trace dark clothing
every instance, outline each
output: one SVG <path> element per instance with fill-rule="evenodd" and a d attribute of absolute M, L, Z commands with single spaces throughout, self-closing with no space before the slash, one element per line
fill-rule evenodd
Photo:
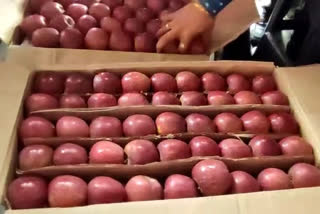
<path fill-rule="evenodd" d="M 288 55 L 290 55 L 296 65 L 303 65 L 316 63 L 320 63 L 320 4 L 320 0 L 306 0 L 304 9 L 300 15 L 303 21 L 296 29 L 288 48 Z"/>

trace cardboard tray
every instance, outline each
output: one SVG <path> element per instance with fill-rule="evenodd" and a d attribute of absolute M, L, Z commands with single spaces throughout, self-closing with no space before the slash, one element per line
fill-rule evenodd
<path fill-rule="evenodd" d="M 320 67 L 316 65 L 312 66 L 296 68 L 274 68 L 272 64 L 265 63 L 247 62 L 193 62 L 186 65 L 186 62 L 159 63 L 132 64 L 77 66 L 64 65 L 62 66 L 37 66 L 34 71 L 47 70 L 54 70 L 63 72 L 80 70 L 85 71 L 108 68 L 108 70 L 123 72 L 129 68 L 133 68 L 142 71 L 147 69 L 151 72 L 165 70 L 169 72 L 174 72 L 187 67 L 191 70 L 197 72 L 212 70 L 223 74 L 227 74 L 235 71 L 249 74 L 256 73 L 269 73 L 274 72 L 278 85 L 283 92 L 289 96 L 290 104 L 294 114 L 300 124 L 303 137 L 313 145 L 316 165 L 319 165 L 319 136 L 320 114 L 318 110 L 320 106 L 320 102 L 314 101 L 314 97 L 317 95 L 320 76 L 317 71 Z M 256 213 L 258 204 L 261 211 L 260 213 L 281 213 L 285 212 L 296 213 L 318 213 L 320 205 L 310 203 L 320 196 L 319 188 L 309 188 L 307 189 L 299 189 L 284 191 L 262 192 L 256 193 L 187 199 L 158 201 L 118 204 L 89 206 L 73 208 L 57 209 L 53 208 L 47 209 L 15 210 L 7 210 L 6 213 L 68 213 L 72 212 L 83 213 L 98 212 L 125 213 L 129 211 L 132 213 L 150 212 L 159 213 L 175 213 L 178 208 L 184 213 L 212 213 L 213 210 L 220 213 Z M 31 78 L 33 71 L 13 65 L 3 64 L 0 67 L 1 71 L 11 71 L 9 72 L 0 72 L 0 79 L 1 83 L 0 92 L 3 104 L 0 107 L 0 137 L 1 141 L 0 148 L 0 195 L 2 199 L 4 198 L 7 184 L 11 179 L 15 172 L 17 149 L 17 136 L 16 129 L 22 117 L 22 102 L 27 93 L 26 89 L 30 86 Z M 190 158 L 186 163 L 192 165 L 195 160 Z M 313 161 L 313 157 L 309 157 L 307 162 Z M 246 166 L 249 171 L 252 166 L 246 164 Z M 302 79 L 309 84 L 301 84 Z M 300 200 L 296 203 L 291 201 L 295 199 Z M 182 170 L 188 169 L 187 164 Z M 231 161 L 229 167 L 235 164 Z M 291 206 L 285 206 L 288 202 Z M 239 158 L 238 162 L 244 161 Z M 263 209 L 269 208 L 268 212 Z M 177 164 L 175 161 L 170 164 Z"/>
<path fill-rule="evenodd" d="M 93 63 L 136 62 L 149 61 L 154 61 L 209 60 L 209 55 L 186 55 L 164 54 L 129 52 L 105 51 L 79 50 L 52 48 L 54 49 L 28 47 L 19 45 L 19 32 L 18 27 L 24 16 L 28 0 L 3 0 L 0 4 L 0 13 L 4 18 L 0 19 L 0 39 L 9 45 L 7 60 L 14 63 L 21 62 L 32 67 L 35 64 L 41 63 L 48 64 L 63 64 L 68 63 L 85 64 L 89 61 Z M 236 38 L 243 32 L 253 23 L 259 20 L 259 17 L 254 0 L 233 0 L 215 19 L 215 26 L 210 35 L 208 35 L 210 42 L 209 50 L 210 55 L 224 46 Z"/>

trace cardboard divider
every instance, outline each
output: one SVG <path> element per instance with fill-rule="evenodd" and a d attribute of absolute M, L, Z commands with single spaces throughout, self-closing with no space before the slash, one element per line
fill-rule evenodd
<path fill-rule="evenodd" d="M 314 155 L 307 155 L 305 156 L 277 156 L 255 157 L 236 159 L 225 158 L 216 156 L 206 157 L 194 157 L 186 159 L 175 160 L 162 162 L 156 162 L 144 165 L 107 164 L 85 164 L 75 165 L 55 166 L 51 166 L 23 171 L 17 170 L 17 175 L 38 175 L 50 178 L 60 175 L 69 174 L 86 178 L 91 178 L 97 176 L 108 176 L 120 179 L 128 179 L 136 175 L 145 175 L 157 178 L 166 177 L 173 174 L 185 174 L 189 175 L 194 165 L 196 165 L 199 161 L 209 159 L 214 159 L 223 161 L 228 167 L 230 171 L 242 170 L 255 175 L 265 168 L 273 167 L 288 170 L 294 163 L 303 162 L 313 164 L 314 162 Z"/>
<path fill-rule="evenodd" d="M 93 73 L 97 73 L 105 71 L 118 73 L 119 74 L 124 74 L 130 71 L 137 71 L 146 74 L 148 77 L 156 73 L 163 72 L 175 75 L 181 71 L 186 70 L 191 71 L 198 75 L 203 74 L 207 72 L 215 72 L 224 76 L 233 73 L 239 73 L 248 77 L 252 77 L 258 74 L 273 74 L 275 67 L 273 63 L 268 62 L 246 61 L 228 61 L 222 60 L 220 61 L 190 61 L 152 62 L 143 62 L 119 63 L 99 64 L 88 64 L 84 65 L 65 63 L 64 65 L 56 64 L 50 65 L 46 64 L 46 65 L 40 63 L 35 66 L 34 71 L 50 71 L 62 73 L 78 72 Z"/>
<path fill-rule="evenodd" d="M 96 108 L 62 109 L 55 109 L 36 111 L 32 112 L 31 115 L 36 116 L 40 116 L 46 118 L 50 120 L 57 120 L 63 116 L 67 115 L 80 117 L 85 120 L 91 120 L 99 116 L 112 116 L 116 117 L 120 119 L 124 119 L 130 115 L 135 114 L 145 114 L 150 116 L 154 118 L 158 115 L 164 112 L 172 112 L 185 116 L 192 113 L 197 113 L 204 114 L 211 117 L 223 112 L 231 112 L 236 114 L 241 115 L 249 111 L 258 110 L 266 113 L 267 114 L 277 112 L 290 112 L 290 106 L 273 105 L 255 104 L 253 105 L 249 104 L 247 105 L 227 105 L 215 106 L 211 105 L 205 106 L 189 106 L 169 105 L 155 106 L 151 105 L 133 106 L 118 106 L 102 108 Z"/>
<path fill-rule="evenodd" d="M 132 137 L 119 137 L 107 138 L 109 137 L 103 138 L 92 138 L 70 137 L 60 137 L 42 138 L 36 137 L 21 139 L 25 146 L 31 145 L 42 144 L 54 147 L 57 147 L 67 142 L 77 144 L 86 147 L 90 148 L 94 144 L 99 141 L 111 141 L 123 147 L 131 141 L 136 139 L 140 139 L 149 140 L 156 144 L 162 141 L 168 139 L 177 139 L 188 142 L 194 137 L 199 136 L 206 136 L 211 138 L 215 140 L 222 140 L 227 138 L 231 138 L 250 139 L 258 134 L 238 133 L 179 133 L 179 134 L 159 135 L 152 135 Z M 279 140 L 292 135 L 293 134 L 286 134 L 282 133 L 280 134 L 264 134 L 275 140 Z"/>
<path fill-rule="evenodd" d="M 139 93 L 144 96 L 151 102 L 153 95 L 157 93 L 158 92 L 132 92 L 135 93 Z M 75 93 L 86 100 L 92 95 L 99 93 L 100 92 L 94 92 L 90 93 Z M 63 96 L 67 95 L 76 94 L 74 93 L 63 93 L 59 94 L 50 94 L 53 96 L 58 99 Z M 182 97 L 180 96 L 185 92 L 167 92 L 174 95 L 178 98 Z M 127 93 L 115 93 L 117 94 L 107 93 L 116 97 L 117 99 Z M 208 96 L 208 92 L 210 91 L 198 91 L 201 93 L 205 96 Z M 236 95 L 235 94 L 227 90 L 226 93 L 232 96 Z M 259 97 L 261 97 L 262 94 L 255 94 Z M 232 105 L 244 105 L 242 104 L 229 104 Z M 34 93 L 38 93 L 36 92 L 31 92 L 30 95 Z M 268 105 L 267 103 L 266 105 Z"/>

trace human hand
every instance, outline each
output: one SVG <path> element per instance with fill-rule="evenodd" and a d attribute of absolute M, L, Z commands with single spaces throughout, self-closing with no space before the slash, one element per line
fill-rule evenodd
<path fill-rule="evenodd" d="M 160 37 L 157 46 L 157 52 L 161 52 L 164 47 L 171 42 L 178 40 L 179 42 L 179 53 L 185 53 L 188 49 L 189 45 L 193 39 L 201 34 L 205 33 L 213 28 L 214 23 L 214 19 L 203 7 L 196 3 L 189 3 L 184 7 L 177 11 L 173 13 L 164 15 L 161 18 L 163 24 L 161 28 L 156 35 Z"/>

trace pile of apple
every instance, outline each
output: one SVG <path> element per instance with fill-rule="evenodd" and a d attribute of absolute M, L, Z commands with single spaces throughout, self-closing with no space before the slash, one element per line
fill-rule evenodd
<path fill-rule="evenodd" d="M 55 125 L 50 121 L 42 117 L 35 116 L 31 116 L 22 121 L 20 128 L 20 139 L 31 138 L 69 137 L 79 138 L 82 137 L 123 137 L 121 136 L 132 137 L 154 135 L 164 135 L 184 133 L 188 132 L 197 134 L 218 132 L 223 133 L 241 133 L 244 131 L 251 134 L 266 134 L 270 133 L 289 134 L 299 134 L 299 125 L 291 114 L 283 112 L 270 114 L 268 118 L 263 112 L 254 110 L 243 114 L 241 118 L 232 113 L 226 112 L 218 114 L 213 120 L 208 116 L 201 114 L 193 113 L 184 118 L 178 114 L 171 112 L 166 112 L 159 114 L 154 121 L 150 116 L 143 114 L 134 114 L 127 117 L 122 123 L 117 117 L 105 116 L 98 117 L 91 121 L 89 126 L 86 121 L 78 117 L 70 116 L 64 116 L 59 119 Z"/>
<path fill-rule="evenodd" d="M 110 177 L 101 176 L 93 178 L 87 183 L 81 178 L 70 175 L 64 175 L 56 177 L 48 183 L 44 178 L 35 176 L 23 176 L 16 179 L 9 185 L 7 197 L 13 209 L 21 209 L 49 207 L 71 207 L 97 204 L 118 203 L 128 201 L 142 201 L 168 199 L 187 198 L 202 196 L 213 196 L 227 194 L 245 193 L 261 191 L 283 190 L 287 189 L 320 186 L 320 170 L 312 165 L 304 163 L 299 163 L 292 166 L 287 173 L 277 168 L 267 168 L 260 172 L 257 178 L 243 171 L 236 171 L 230 172 L 227 166 L 222 162 L 218 160 L 203 160 L 194 166 L 191 173 L 191 177 L 179 174 L 174 174 L 168 177 L 162 185 L 157 179 L 146 176 L 140 175 L 132 177 L 129 181 L 124 184 Z"/>
<path fill-rule="evenodd" d="M 89 126 L 86 121 L 78 117 L 70 116 L 63 116 L 55 124 L 44 118 L 36 116 L 31 116 L 22 121 L 19 130 L 19 135 L 23 142 L 29 139 L 46 139 L 56 137 L 63 139 L 96 138 L 110 138 L 115 140 L 122 137 L 128 137 L 128 142 L 124 148 L 111 141 L 98 141 L 90 148 L 89 155 L 85 148 L 75 144 L 66 142 L 54 150 L 50 146 L 44 145 L 26 145 L 19 154 L 19 165 L 22 170 L 26 170 L 53 165 L 92 164 L 127 164 L 131 165 L 190 158 L 194 156 L 219 156 L 227 158 L 241 158 L 284 155 L 293 156 L 313 155 L 313 150 L 311 145 L 299 136 L 299 127 L 293 116 L 284 112 L 274 113 L 267 117 L 263 112 L 253 110 L 246 113 L 240 118 L 235 114 L 226 112 L 218 114 L 213 120 L 206 115 L 195 113 L 190 114 L 185 118 L 173 112 L 166 112 L 159 114 L 154 121 L 150 116 L 142 114 L 132 114 L 122 121 L 115 117 L 109 116 L 99 116 L 92 120 Z M 244 131 L 257 135 L 248 142 L 248 145 L 240 139 L 231 138 L 225 139 L 218 143 L 214 139 L 201 135 L 213 133 L 240 133 Z M 187 143 L 178 139 L 164 139 L 157 145 L 151 140 L 142 139 L 147 136 L 157 137 L 175 134 L 183 134 L 188 132 L 196 136 Z M 270 131 L 274 133 L 286 134 L 289 135 L 278 142 L 268 135 Z M 136 136 L 142 138 L 135 140 Z"/>
<path fill-rule="evenodd" d="M 277 85 L 272 75 L 258 75 L 252 78 L 247 77 L 236 73 L 224 77 L 214 72 L 208 72 L 200 76 L 190 71 L 181 71 L 175 77 L 171 74 L 159 72 L 152 75 L 150 77 L 143 73 L 132 71 L 120 76 L 111 72 L 102 72 L 93 76 L 83 73 L 76 73 L 64 75 L 58 73 L 48 72 L 44 72 L 38 75 L 35 80 L 33 93 L 26 99 L 26 108 L 28 112 L 40 110 L 60 108 L 91 108 L 117 106 L 149 105 L 151 101 L 151 105 L 180 105 L 189 106 L 212 105 L 254 104 L 288 105 L 289 102 L 287 98 L 281 91 L 277 90 Z"/>
<path fill-rule="evenodd" d="M 34 46 L 39 47 L 58 48 L 56 47 L 80 49 L 83 48 L 99 50 L 130 51 L 145 52 L 156 52 L 157 34 L 162 25 L 160 18 L 161 15 L 173 12 L 184 6 L 189 1 L 181 0 L 96 0 L 30 0 L 30 7 L 31 15 L 27 15 L 22 22 L 20 26 L 22 30 Z M 203 54 L 206 50 L 202 40 L 198 38 L 193 41 L 188 51 L 189 54 Z M 177 41 L 169 44 L 164 48 L 163 52 L 168 53 L 179 53 Z"/>

